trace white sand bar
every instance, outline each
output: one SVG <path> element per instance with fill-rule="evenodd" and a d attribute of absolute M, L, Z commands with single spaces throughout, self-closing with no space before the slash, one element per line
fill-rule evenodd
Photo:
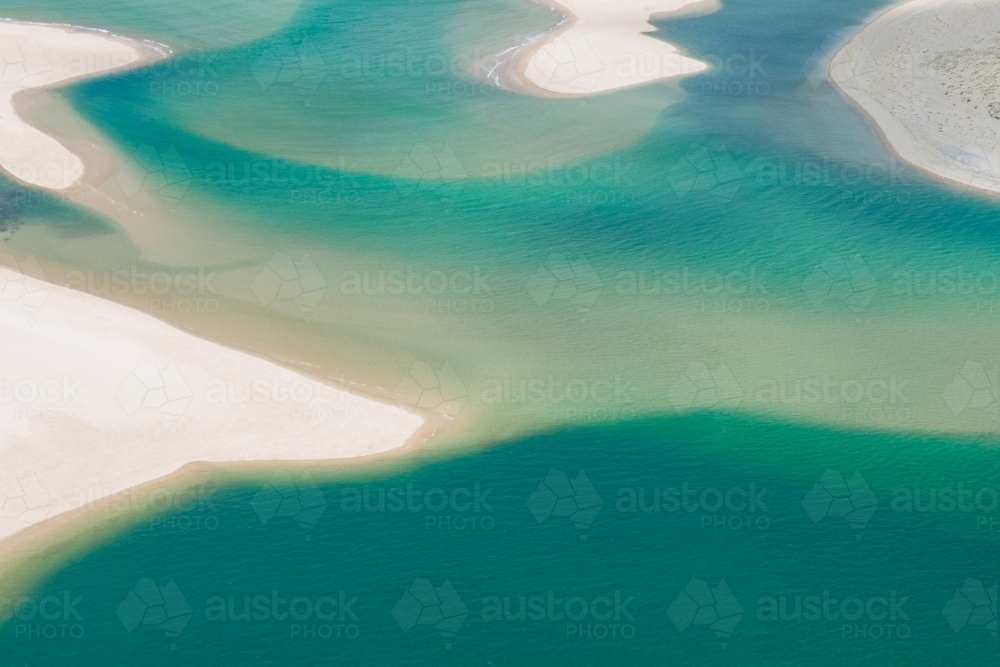
<path fill-rule="evenodd" d="M 13 97 L 22 90 L 56 85 L 129 66 L 146 58 L 146 53 L 139 43 L 95 31 L 87 31 L 58 26 L 21 23 L 0 19 L 0 167 L 20 181 L 36 186 L 57 190 L 66 189 L 78 181 L 84 174 L 84 162 L 61 143 L 25 122 L 16 112 Z"/>
<path fill-rule="evenodd" d="M 549 92 L 577 96 L 601 93 L 663 79 L 693 74 L 707 69 L 707 64 L 682 55 L 673 45 L 645 34 L 656 30 L 649 22 L 652 15 L 674 12 L 699 0 L 561 0 L 557 3 L 544 0 L 569 14 L 567 22 L 526 52 L 521 74 L 527 82 Z"/>
<path fill-rule="evenodd" d="M 370 455 L 402 447 L 423 423 L 421 416 L 317 381 L 264 360 L 190 335 L 144 313 L 83 293 L 56 286 L 5 268 L 0 271 L 0 540 L 45 519 L 170 474 L 190 462 L 230 462 L 327 460 Z M 27 271 L 31 262 L 18 264 Z"/>
<path fill-rule="evenodd" d="M 991 0 L 914 0 L 887 10 L 856 35 L 830 61 L 829 79 L 873 119 L 888 144 L 902 159 L 958 187 L 1000 192 L 1000 5 Z"/>

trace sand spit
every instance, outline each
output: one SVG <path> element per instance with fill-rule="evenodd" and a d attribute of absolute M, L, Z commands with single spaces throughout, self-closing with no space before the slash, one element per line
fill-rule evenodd
<path fill-rule="evenodd" d="M 65 190 L 80 180 L 84 172 L 83 161 L 56 139 L 46 134 L 24 121 L 15 110 L 14 98 L 19 92 L 29 89 L 55 86 L 105 73 L 139 65 L 169 55 L 169 49 L 156 43 L 134 41 L 102 31 L 71 27 L 0 20 L 0 167 L 18 180 L 30 185 L 55 190 Z"/>
<path fill-rule="evenodd" d="M 886 143 L 904 160 L 959 189 L 1000 192 L 1000 39 L 1000 6 L 984 0 L 914 0 L 889 9 L 870 22 L 833 57 L 829 67 L 829 79 L 870 117 Z"/>
<path fill-rule="evenodd" d="M 0 270 L 0 429 L 0 539 L 8 538 L 44 520 L 171 474 L 191 462 L 322 461 L 372 455 L 403 447 L 421 427 L 424 419 L 408 411 L 315 380 L 253 356 L 195 337 L 141 312 L 87 294 L 59 287 L 6 268 Z"/>
<path fill-rule="evenodd" d="M 605 0 L 561 0 L 557 2 L 544 1 L 567 14 L 566 19 L 553 30 L 525 47 L 518 60 L 517 72 L 521 81 L 542 91 L 563 96 L 582 96 L 607 92 L 669 78 L 690 75 L 706 70 L 709 65 L 680 53 L 675 46 L 646 34 L 656 30 L 649 22 L 651 16 L 681 12 L 706 3 L 698 0 L 623 0 L 612 2 Z M 713 9 L 718 5 L 707 3 Z"/>

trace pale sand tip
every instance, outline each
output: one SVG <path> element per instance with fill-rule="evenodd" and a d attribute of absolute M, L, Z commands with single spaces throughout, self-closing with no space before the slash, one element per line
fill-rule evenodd
<path fill-rule="evenodd" d="M 14 97 L 23 90 L 53 86 L 121 69 L 169 53 L 162 45 L 143 44 L 100 31 L 79 29 L 71 27 L 0 20 L 0 167 L 19 181 L 35 186 L 55 190 L 63 190 L 70 187 L 82 178 L 84 171 L 83 161 L 57 140 L 24 121 L 15 110 Z"/>
<path fill-rule="evenodd" d="M 543 0 L 569 13 L 568 19 L 555 30 L 524 50 L 519 68 L 520 77 L 528 84 L 547 92 L 569 96 L 592 95 L 666 79 L 694 74 L 708 69 L 705 63 L 683 55 L 671 44 L 645 34 L 656 30 L 648 21 L 653 15 L 676 12 L 692 5 L 699 4 L 700 0 L 625 0 L 614 2 L 603 0 Z"/>
<path fill-rule="evenodd" d="M 425 422 L 419 415 L 318 381 L 264 360 L 185 333 L 149 315 L 91 295 L 59 287 L 6 267 L 0 274 L 0 444 L 0 539 L 5 539 L 47 519 L 165 476 L 192 462 L 314 461 L 369 456 L 404 447 Z M 40 268 L 29 259 L 17 263 L 5 254 L 2 264 L 36 272 Z"/>

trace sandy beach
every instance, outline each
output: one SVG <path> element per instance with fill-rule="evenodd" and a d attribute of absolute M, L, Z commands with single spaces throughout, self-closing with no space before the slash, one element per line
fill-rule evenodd
<path fill-rule="evenodd" d="M 191 462 L 315 461 L 374 455 L 404 446 L 424 422 L 415 414 L 309 378 L 258 358 L 187 334 L 153 317 L 91 295 L 59 287 L 5 268 L 0 271 L 0 329 L 5 343 L 0 350 L 0 539 L 8 538 L 41 521 L 171 474 Z"/>
<path fill-rule="evenodd" d="M 1000 100 L 997 96 L 1000 61 L 996 57 L 996 35 L 1000 25 L 1000 14 L 993 3 L 977 0 L 914 0 L 891 8 L 870 22 L 835 55 L 829 66 L 829 79 L 873 120 L 885 142 L 904 160 L 959 189 L 1000 192 Z"/>
<path fill-rule="evenodd" d="M 84 514 L 98 516 L 107 500 L 138 489 L 185 483 L 186 472 L 215 464 L 240 465 L 316 462 L 371 456 L 398 449 L 415 439 L 424 421 L 420 416 L 251 355 L 194 336 L 138 310 L 45 281 L 45 273 L 34 259 L 0 255 L 0 424 L 0 540 L 8 557 L 20 557 L 28 545 L 72 529 Z M 169 54 L 167 47 L 80 28 L 2 21 L 0 28 L 0 166 L 19 181 L 47 190 L 64 191 L 84 183 L 84 158 L 94 151 L 89 143 L 71 142 L 70 147 L 29 124 L 17 113 L 18 94 L 149 62 Z"/>
<path fill-rule="evenodd" d="M 72 81 L 137 65 L 166 55 L 168 51 L 161 45 L 130 40 L 103 32 L 63 26 L 21 23 L 0 19 L 0 157 L 0 168 L 26 184 L 54 190 L 64 190 L 80 180 L 84 172 L 84 162 L 58 140 L 42 132 L 23 120 L 16 110 L 15 96 L 25 90 L 56 86 Z"/>
<path fill-rule="evenodd" d="M 673 45 L 646 34 L 656 31 L 649 21 L 652 16 L 679 12 L 704 3 L 697 0 L 659 0 L 653 4 L 634 0 L 612 3 L 599 0 L 561 0 L 557 2 L 545 1 L 566 14 L 566 18 L 551 32 L 541 37 L 522 52 L 517 67 L 519 78 L 527 84 L 546 92 L 569 96 L 580 96 L 603 93 L 663 79 L 694 74 L 707 69 L 707 64 L 682 54 Z"/>

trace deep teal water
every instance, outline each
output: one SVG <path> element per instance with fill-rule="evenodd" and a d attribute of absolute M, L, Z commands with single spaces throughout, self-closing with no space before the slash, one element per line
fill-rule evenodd
<path fill-rule="evenodd" d="M 27 600 L 2 631 L 6 665 L 13 665 L 105 664 L 110 660 L 137 665 L 244 665 L 414 664 L 532 665 L 568 661 L 578 664 L 668 664 L 688 660 L 704 664 L 981 664 L 995 657 L 998 643 L 986 628 L 963 616 L 954 594 L 971 578 L 993 588 L 997 573 L 997 467 L 995 450 L 931 439 L 875 437 L 700 415 L 567 431 L 504 444 L 478 454 L 391 473 L 354 476 L 308 490 L 266 482 L 318 512 L 286 516 L 268 515 L 265 485 L 203 490 L 173 502 L 184 506 L 157 516 L 68 566 L 30 595 L 56 614 L 65 600 L 76 601 L 65 619 L 42 621 Z M 850 521 L 814 501 L 815 523 L 803 506 L 823 474 L 850 478 L 860 471 L 863 481 L 850 500 L 858 508 L 878 503 L 873 513 Z M 455 589 L 444 614 L 454 625 L 412 624 L 420 612 L 396 606 L 416 579 Z M 567 517 L 533 494 L 553 470 L 587 483 L 576 487 L 579 507 L 597 507 L 595 513 Z M 732 596 L 717 589 L 713 599 L 722 616 L 739 616 L 718 635 L 704 622 L 715 619 L 675 605 L 682 591 L 696 588 L 700 579 L 714 590 L 723 579 Z M 172 626 L 121 603 L 146 579 L 173 591 Z M 524 620 L 495 617 L 508 597 L 517 616 L 521 597 L 541 596 L 541 613 L 529 606 Z M 259 618 L 236 621 L 249 597 Z M 811 618 L 808 596 L 821 600 Z M 393 494 L 411 495 L 394 503 Z"/>
<path fill-rule="evenodd" d="M 947 270 L 989 277 L 1000 271 L 995 202 L 940 185 L 895 162 L 859 113 L 812 73 L 820 55 L 882 5 L 864 0 L 816 5 L 795 0 L 730 1 L 716 14 L 657 23 L 667 39 L 718 65 L 712 74 L 588 101 L 543 101 L 481 87 L 462 70 L 401 76 L 341 68 L 354 57 L 378 58 L 405 51 L 421 62 L 434 55 L 471 52 L 546 25 L 544 13 L 509 3 L 307 2 L 278 36 L 182 53 L 176 62 L 75 86 L 62 93 L 127 155 L 143 144 L 177 151 L 184 164 L 184 195 L 169 200 L 181 220 L 222 229 L 235 246 L 308 247 L 324 268 L 350 255 L 428 270 L 482 268 L 494 275 L 492 314 L 420 313 L 375 298 L 362 308 L 331 293 L 328 320 L 309 321 L 336 348 L 345 340 L 364 349 L 359 367 L 376 366 L 398 381 L 414 358 L 453 362 L 474 397 L 485 378 L 564 376 L 631 381 L 640 410 L 668 410 L 670 385 L 691 360 L 730 364 L 749 397 L 756 375 L 740 376 L 741 362 L 764 358 L 791 382 L 830 371 L 780 366 L 806 348 L 816 365 L 832 360 L 862 383 L 894 372 L 909 381 L 910 414 L 936 427 L 996 429 L 986 411 L 947 412 L 941 393 L 967 358 L 988 366 L 994 346 L 995 290 L 900 289 L 900 275 L 924 281 Z M 994 439 L 886 435 L 883 422 L 834 414 L 852 429 L 818 428 L 724 412 L 637 420 L 633 410 L 575 425 L 562 406 L 541 406 L 550 434 L 501 442 L 482 452 L 293 489 L 279 479 L 214 490 L 123 533 L 44 580 L 0 630 L 3 665 L 233 665 L 434 664 L 516 666 L 548 664 L 994 664 L 996 604 L 1000 473 Z M 614 290 L 616 271 L 653 272 L 681 268 L 703 275 L 754 270 L 767 288 L 753 315 L 787 329 L 746 341 L 740 315 L 717 310 L 718 297 L 631 299 Z M 554 301 L 540 306 L 527 298 L 525 285 L 551 252 L 587 257 L 606 288 L 585 315 Z M 112 238 L 112 223 L 12 188 L 8 217 L 23 225 L 58 225 L 59 234 Z M 418 180 L 394 172 L 416 146 L 451 147 L 468 174 L 484 171 L 498 154 L 504 179 Z M 456 506 L 441 510 L 344 512 L 344 493 L 401 488 L 455 492 Z M 864 258 L 863 300 L 815 299 L 806 280 L 828 256 Z M 488 620 L 494 599 L 550 595 L 589 611 L 582 619 Z M 303 619 L 212 620 L 218 597 L 242 611 L 245 598 L 277 596 L 301 606 Z M 621 512 L 620 498 L 684 487 L 698 491 L 693 510 Z M 552 470 L 578 482 L 579 517 L 548 516 L 550 495 L 533 495 Z M 770 597 L 794 617 L 795 598 L 838 599 L 820 619 L 765 620 Z M 449 607 L 439 620 L 398 602 L 425 579 Z M 301 74 L 263 86 L 256 77 L 290 49 Z M 352 611 L 326 621 L 303 605 L 342 597 Z M 273 491 L 304 504 L 303 516 L 271 516 Z M 491 422 L 500 429 L 526 418 L 514 405 Z M 461 504 L 477 485 L 488 499 L 478 512 Z M 739 504 L 749 486 L 764 493 L 752 513 Z M 848 499 L 826 506 L 819 480 Z M 142 614 L 166 590 L 171 609 Z M 32 616 L 33 603 L 45 602 L 59 618 Z M 905 340 L 883 331 L 887 321 L 911 332 Z M 148 19 L 140 12 L 116 23 L 124 28 Z M 248 179 L 245 165 L 266 167 L 263 176 Z M 961 485 L 964 509 L 949 504 Z M 614 619 L 614 596 L 628 602 Z"/>

